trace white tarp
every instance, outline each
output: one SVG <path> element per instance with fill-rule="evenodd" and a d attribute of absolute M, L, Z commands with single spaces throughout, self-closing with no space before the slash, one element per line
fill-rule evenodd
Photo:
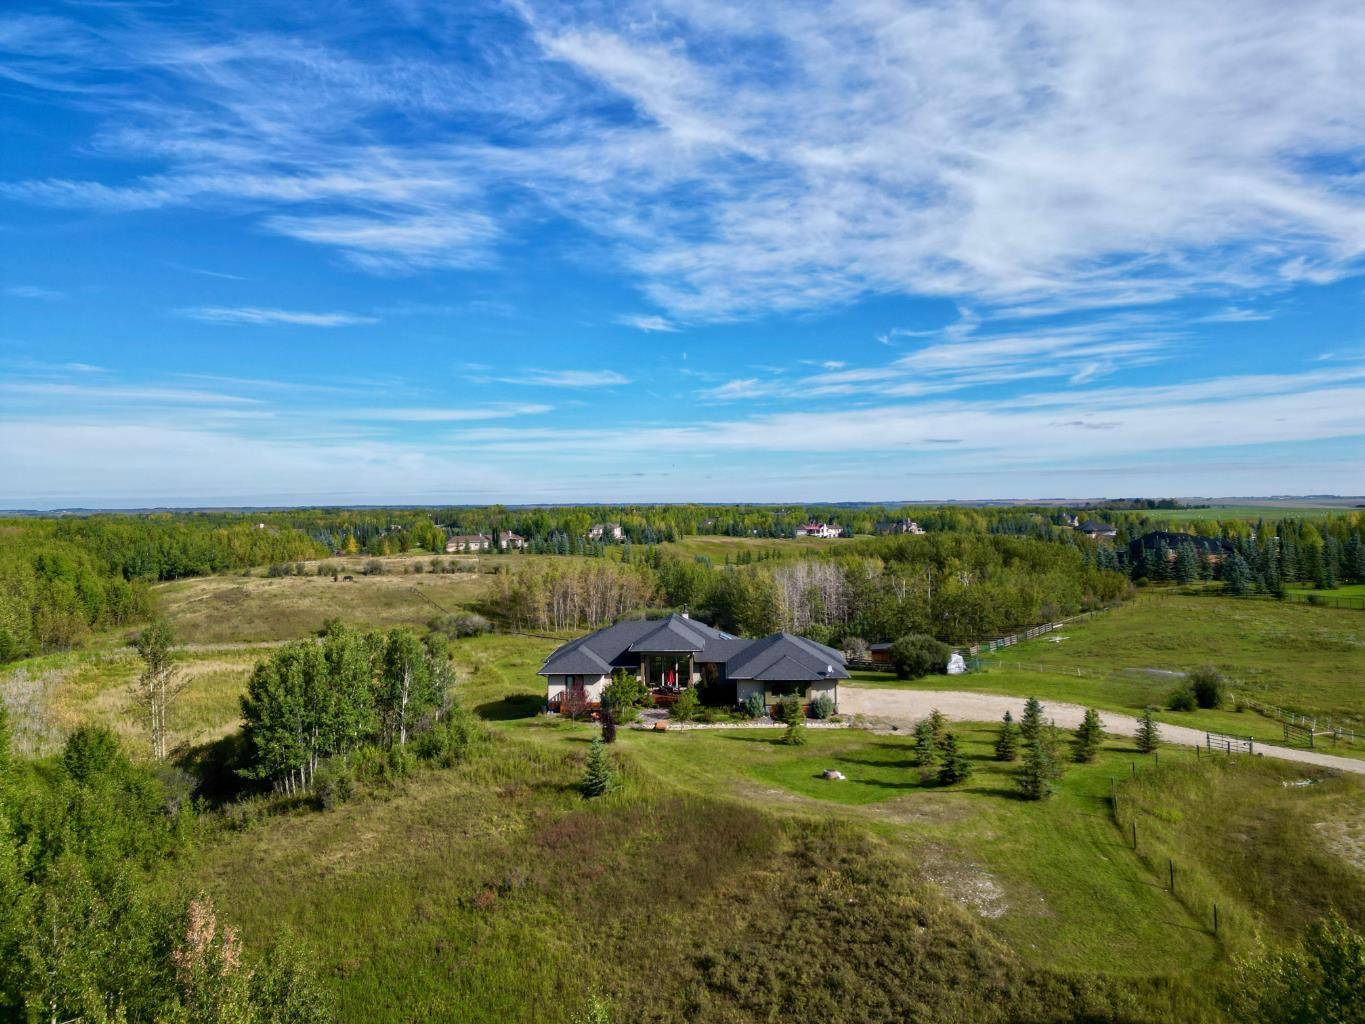
<path fill-rule="evenodd" d="M 947 664 L 946 672 L 950 675 L 964 674 L 966 671 L 966 666 L 965 661 L 960 653 L 955 651 L 952 654 Z"/>

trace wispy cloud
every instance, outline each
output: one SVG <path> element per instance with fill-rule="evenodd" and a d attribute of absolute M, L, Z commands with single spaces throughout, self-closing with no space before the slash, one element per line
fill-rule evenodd
<path fill-rule="evenodd" d="M 1194 21 L 1176 0 L 1142 4 L 861 4 L 833 19 L 821 4 L 787 3 L 762 15 L 701 5 L 543 3 L 517 3 L 491 27 L 418 17 L 414 46 L 373 46 L 371 21 L 295 13 L 284 27 L 246 18 L 213 36 L 144 11 L 107 10 L 98 30 L 57 17 L 29 21 L 10 31 L 5 75 L 25 88 L 98 111 L 100 152 L 154 163 L 156 172 L 118 181 L 47 179 L 4 182 L 0 194 L 30 202 L 129 211 L 177 205 L 211 205 L 288 237 L 327 247 L 376 273 L 485 265 L 517 247 L 546 215 L 574 220 L 606 241 L 670 323 L 822 307 L 876 294 L 944 295 L 999 309 L 1034 313 L 1155 302 L 1213 287 L 1227 294 L 1333 280 L 1360 268 L 1365 230 L 1360 178 L 1339 170 L 1359 159 L 1365 110 L 1365 25 L 1351 4 L 1327 0 L 1293 12 L 1267 0 L 1206 8 Z M 443 52 L 453 38 L 472 59 L 453 63 Z"/>
<path fill-rule="evenodd" d="M 1208 323 L 1236 323 L 1262 321 L 1271 319 L 1273 314 L 1249 308 L 1230 306 L 1221 310 L 1197 318 L 1197 322 Z"/>
<path fill-rule="evenodd" d="M 634 315 L 624 315 L 618 318 L 618 323 L 636 328 L 646 332 L 659 332 L 674 333 L 680 330 L 680 326 L 659 315 L 632 314 Z"/>
<path fill-rule="evenodd" d="M 340 418 L 347 419 L 417 423 L 464 422 L 518 418 L 542 415 L 553 410 L 552 406 L 541 404 L 509 404 L 505 403 L 481 407 L 457 408 L 415 408 L 411 407 L 346 409 L 333 414 Z"/>
<path fill-rule="evenodd" d="M 528 370 L 524 374 L 494 378 L 501 383 L 521 384 L 572 389 L 578 388 L 587 389 L 619 386 L 630 383 L 630 378 L 616 371 L 610 370 Z"/>
<path fill-rule="evenodd" d="M 289 325 L 323 327 L 340 327 L 378 323 L 375 317 L 342 312 L 310 312 L 257 307 L 223 307 L 207 306 L 181 309 L 181 315 L 194 319 L 213 323 L 247 325 Z"/>
<path fill-rule="evenodd" d="M 16 298 L 45 301 L 56 301 L 66 297 L 66 293 L 61 291 L 34 285 L 9 285 L 2 290 L 6 296 Z"/>

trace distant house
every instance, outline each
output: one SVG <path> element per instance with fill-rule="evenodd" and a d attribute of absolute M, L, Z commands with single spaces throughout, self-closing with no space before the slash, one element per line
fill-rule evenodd
<path fill-rule="evenodd" d="M 836 524 L 828 524 L 820 522 L 810 522 L 795 529 L 794 536 L 798 538 L 803 537 L 836 538 L 842 536 L 842 529 Z"/>
<path fill-rule="evenodd" d="M 878 523 L 876 529 L 879 534 L 890 535 L 920 535 L 925 533 L 924 529 L 915 521 L 910 519 L 901 519 L 882 523 Z"/>
<path fill-rule="evenodd" d="M 1078 527 L 1080 522 L 1078 516 L 1064 513 L 1062 516 L 1062 525 L 1074 529 Z"/>
<path fill-rule="evenodd" d="M 609 540 L 618 542 L 624 540 L 625 535 L 622 526 L 618 523 L 601 523 L 591 526 L 586 537 L 591 541 Z"/>
<path fill-rule="evenodd" d="M 503 531 L 498 533 L 498 544 L 500 549 L 504 551 L 509 550 L 521 550 L 525 548 L 526 544 L 526 538 L 512 531 Z"/>
<path fill-rule="evenodd" d="M 624 670 L 638 677 L 654 694 L 658 703 L 667 704 L 684 689 L 697 687 L 707 704 L 735 706 L 757 693 L 769 707 L 785 696 L 797 695 L 807 702 L 825 694 L 838 705 L 838 680 L 849 678 L 843 653 L 799 636 L 782 632 L 758 639 L 739 638 L 675 613 L 665 618 L 623 621 L 562 645 L 547 658 L 538 673 L 547 679 L 547 703 L 553 710 L 566 699 L 597 703 L 616 670 Z"/>
<path fill-rule="evenodd" d="M 1234 551 L 1233 545 L 1221 539 L 1167 531 L 1152 531 L 1130 542 L 1129 547 L 1130 556 L 1136 561 L 1143 552 L 1155 552 L 1165 546 L 1168 560 L 1173 560 L 1177 557 L 1179 548 L 1187 544 L 1193 547 L 1196 553 L 1202 555 L 1211 563 L 1217 563 Z"/>
<path fill-rule="evenodd" d="M 447 538 L 445 549 L 446 553 L 485 551 L 491 550 L 492 538 L 480 533 L 472 535 L 453 535 Z"/>
<path fill-rule="evenodd" d="M 1114 539 L 1118 534 L 1115 526 L 1092 519 L 1087 519 L 1074 528 L 1092 539 Z"/>

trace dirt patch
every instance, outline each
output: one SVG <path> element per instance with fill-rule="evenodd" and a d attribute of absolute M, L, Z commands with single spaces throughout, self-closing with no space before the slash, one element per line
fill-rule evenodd
<path fill-rule="evenodd" d="M 1339 819 L 1316 823 L 1316 827 L 1323 837 L 1328 848 L 1337 854 L 1354 867 L 1365 873 L 1365 821 L 1355 820 L 1350 821 Z"/>
<path fill-rule="evenodd" d="M 984 868 L 967 860 L 960 850 L 948 850 L 935 846 L 924 846 L 922 850 L 921 865 L 927 877 L 933 882 L 950 898 L 978 916 L 991 920 L 1000 918 L 1011 908 L 1004 889 L 993 875 Z"/>

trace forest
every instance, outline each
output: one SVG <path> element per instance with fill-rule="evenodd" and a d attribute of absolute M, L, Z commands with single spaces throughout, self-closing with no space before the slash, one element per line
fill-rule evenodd
<path fill-rule="evenodd" d="M 398 509 L 308 509 L 250 512 L 191 512 L 0 519 L 0 662 L 80 646 L 94 630 L 138 624 L 150 616 L 149 583 L 339 556 L 442 551 L 449 533 L 519 533 L 532 554 L 584 556 L 601 560 L 602 569 L 565 567 L 502 582 L 496 607 L 509 622 L 547 630 L 597 624 L 637 607 L 686 605 L 732 629 L 753 633 L 781 627 L 832 636 L 886 637 L 907 624 L 950 640 L 978 636 L 1111 602 L 1121 596 L 1120 574 L 1140 583 L 1221 580 L 1232 595 L 1281 595 L 1287 585 L 1305 584 L 1325 589 L 1365 579 L 1365 517 L 1354 511 L 1307 521 L 1188 518 L 1168 502 L 1147 502 L 1141 507 L 1095 509 L 1090 513 L 1117 528 L 1113 543 L 1091 541 L 1068 525 L 1081 510 L 1064 507 L 774 506 L 663 505 Z M 710 558 L 683 559 L 666 546 L 688 536 L 781 539 L 810 518 L 836 522 L 854 536 L 823 548 L 739 548 L 724 561 L 745 571 L 717 574 Z M 1234 553 L 1217 565 L 1192 550 L 1133 550 L 1131 542 L 1155 530 L 1175 530 L 1228 543 Z M 876 536 L 879 526 L 912 516 L 926 532 L 921 537 Z M 590 526 L 617 521 L 625 534 L 620 542 L 588 540 Z"/>

